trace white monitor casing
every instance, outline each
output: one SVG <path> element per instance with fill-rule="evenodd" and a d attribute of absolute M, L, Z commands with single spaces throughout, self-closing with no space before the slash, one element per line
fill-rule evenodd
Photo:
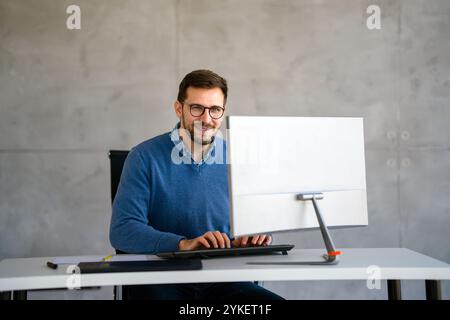
<path fill-rule="evenodd" d="M 325 198 L 318 201 L 325 221 L 328 227 L 368 226 L 363 124 L 363 118 L 313 117 L 275 117 L 227 116 L 227 154 L 231 213 L 230 220 L 232 237 L 289 230 L 319 228 L 312 201 L 297 201 L 297 194 L 321 192 Z"/>

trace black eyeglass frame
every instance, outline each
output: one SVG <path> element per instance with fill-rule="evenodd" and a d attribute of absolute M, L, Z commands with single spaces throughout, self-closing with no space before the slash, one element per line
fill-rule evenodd
<path fill-rule="evenodd" d="M 184 102 L 180 102 L 182 105 L 187 104 L 189 107 L 190 114 L 194 117 L 201 117 L 204 113 L 207 108 L 208 110 L 208 112 L 211 118 L 215 120 L 222 118 L 225 112 L 225 108 L 223 107 L 218 106 L 206 107 L 202 105 L 194 103 L 195 104 L 189 104 Z M 211 112 L 212 111 L 210 110 L 215 108 L 220 108 L 222 111 L 222 113 L 220 117 L 216 117 L 212 116 Z M 202 113 L 198 115 L 194 115 L 192 112 L 192 107 L 194 107 L 194 106 L 198 107 L 202 107 L 203 109 Z"/>

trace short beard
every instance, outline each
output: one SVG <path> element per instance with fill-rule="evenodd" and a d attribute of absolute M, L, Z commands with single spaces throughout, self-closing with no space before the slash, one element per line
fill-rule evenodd
<path fill-rule="evenodd" d="M 200 144 L 204 146 L 211 144 L 214 141 L 215 137 L 213 134 L 210 139 L 205 140 L 202 138 L 197 138 L 195 134 L 194 135 L 196 129 L 195 122 L 192 123 L 190 127 L 187 128 L 185 124 L 186 124 L 186 122 L 183 113 L 182 118 L 182 127 L 186 130 L 188 131 L 191 141 L 196 144 Z M 201 126 L 200 128 L 200 133 L 201 131 Z M 202 136 L 201 133 L 200 136 Z M 210 128 L 213 129 L 215 128 Z"/>

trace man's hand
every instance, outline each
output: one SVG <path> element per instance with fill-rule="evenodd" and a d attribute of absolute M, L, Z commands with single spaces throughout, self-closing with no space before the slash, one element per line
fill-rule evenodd
<path fill-rule="evenodd" d="M 265 246 L 269 245 L 272 241 L 272 237 L 269 235 L 261 234 L 263 235 L 254 235 L 250 237 L 248 236 L 239 237 L 234 239 L 232 243 L 233 247 L 238 247 L 259 246 Z"/>
<path fill-rule="evenodd" d="M 206 233 L 199 237 L 193 239 L 187 240 L 189 239 L 184 239 L 179 242 L 179 250 L 183 251 L 184 250 L 193 250 L 203 248 L 231 248 L 231 243 L 226 233 L 222 233 L 218 231 L 211 231 Z"/>

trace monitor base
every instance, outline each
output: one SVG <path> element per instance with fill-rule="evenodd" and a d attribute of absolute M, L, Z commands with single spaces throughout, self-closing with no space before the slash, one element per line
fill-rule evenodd
<path fill-rule="evenodd" d="M 335 265 L 339 263 L 339 259 L 336 257 L 331 257 L 325 254 L 323 256 L 324 260 L 322 261 L 271 261 L 251 262 L 247 262 L 248 265 Z"/>

